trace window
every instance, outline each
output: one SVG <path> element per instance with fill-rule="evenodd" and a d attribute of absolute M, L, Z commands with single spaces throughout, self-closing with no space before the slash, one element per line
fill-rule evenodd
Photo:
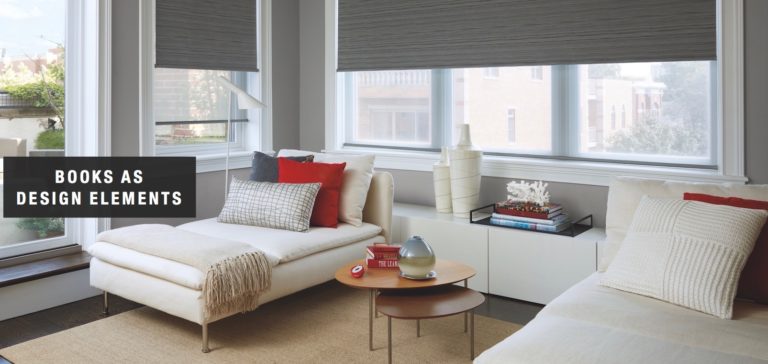
<path fill-rule="evenodd" d="M 535 80 L 543 80 L 543 66 L 532 66 L 534 67 L 530 67 L 531 73 L 531 78 Z"/>
<path fill-rule="evenodd" d="M 508 143 L 516 143 L 516 108 L 509 108 L 507 111 L 507 137 Z"/>
<path fill-rule="evenodd" d="M 151 97 L 150 111 L 145 110 L 146 119 L 151 120 L 154 154 L 165 155 L 207 156 L 211 158 L 223 155 L 228 147 L 236 158 L 233 167 L 244 166 L 251 162 L 247 155 L 250 151 L 271 148 L 271 145 L 262 145 L 262 129 L 264 124 L 261 110 L 243 110 L 238 108 L 236 97 L 232 98 L 230 106 L 228 92 L 217 82 L 217 78 L 223 76 L 256 98 L 261 100 L 264 67 L 262 47 L 262 37 L 268 36 L 261 31 L 262 2 L 257 0 L 257 53 L 260 72 L 229 71 L 179 68 L 152 68 L 151 77 L 143 79 L 143 87 Z M 198 171 L 221 170 L 225 164 L 213 160 L 209 162 L 198 160 Z M 143 20 L 143 27 L 154 37 L 155 30 L 153 21 Z M 143 19 L 155 18 L 154 7 L 148 7 Z M 231 112 L 231 133 L 227 137 L 227 122 Z M 150 42 L 145 42 L 144 47 L 154 51 L 156 46 Z M 143 61 L 150 68 L 154 62 L 154 56 Z"/>
<path fill-rule="evenodd" d="M 4 2 L 0 15 L 3 25 L 0 29 L 0 209 L 2 211 L 3 179 L 3 158 L 7 156 L 47 156 L 86 155 L 94 151 L 87 146 L 98 142 L 83 137 L 83 130 L 97 127 L 97 121 L 83 116 L 99 106 L 83 96 L 82 88 L 94 85 L 84 83 L 84 78 L 99 81 L 98 76 L 75 71 L 81 69 L 90 70 L 91 51 L 97 47 L 79 33 L 83 26 L 98 30 L 98 8 L 89 3 L 83 4 L 76 1 L 46 0 L 29 0 Z M 41 218 L 14 218 L 0 217 L 0 259 L 74 244 L 82 239 L 81 231 L 87 229 L 85 219 Z M 73 54 L 82 62 L 78 65 L 67 61 Z M 88 89 L 98 96 L 98 86 Z M 65 96 L 64 81 L 69 85 Z"/>
<path fill-rule="evenodd" d="M 346 145 L 360 145 L 436 149 L 457 143 L 458 124 L 470 123 L 473 143 L 489 154 L 534 156 L 602 161 L 611 160 L 635 163 L 715 168 L 717 151 L 712 133 L 715 129 L 714 106 L 715 91 L 712 86 L 717 62 L 703 61 L 511 67 L 498 68 L 498 82 L 483 82 L 492 68 L 475 68 L 442 70 L 342 72 L 345 82 L 340 89 L 345 99 Z M 621 111 L 621 123 L 617 123 L 617 111 Z M 518 113 L 524 121 L 516 123 Z M 514 109 L 506 109 L 509 104 L 517 105 Z"/>
<path fill-rule="evenodd" d="M 487 78 L 494 79 L 499 78 L 500 70 L 498 67 L 491 67 L 487 68 L 484 68 L 484 77 Z"/>

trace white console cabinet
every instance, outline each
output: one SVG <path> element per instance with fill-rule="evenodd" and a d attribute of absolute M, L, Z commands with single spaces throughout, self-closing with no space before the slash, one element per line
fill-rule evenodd
<path fill-rule="evenodd" d="M 394 208 L 393 243 L 400 243 L 413 235 L 421 235 L 433 248 L 438 258 L 462 262 L 476 269 L 478 274 L 469 281 L 470 288 L 483 292 L 537 303 L 546 304 L 570 287 L 596 270 L 598 242 L 604 239 L 604 229 L 594 228 L 575 237 L 557 235 L 469 223 L 467 219 L 456 218 L 449 214 L 438 214 L 433 207 L 397 203 Z"/>

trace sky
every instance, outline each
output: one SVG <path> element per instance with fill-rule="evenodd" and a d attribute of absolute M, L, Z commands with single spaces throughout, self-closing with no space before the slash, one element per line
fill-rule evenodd
<path fill-rule="evenodd" d="M 48 49 L 56 47 L 51 41 L 64 44 L 66 0 L 0 0 L 0 54 L 5 47 L 7 57 L 16 58 L 22 58 L 26 55 L 44 55 Z"/>

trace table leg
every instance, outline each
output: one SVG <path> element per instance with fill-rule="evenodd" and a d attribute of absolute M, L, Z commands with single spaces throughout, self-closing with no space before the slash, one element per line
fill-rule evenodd
<path fill-rule="evenodd" d="M 467 332 L 468 320 L 468 314 L 466 311 L 464 314 L 464 330 L 465 334 Z M 468 288 L 468 281 L 466 278 L 464 281 L 464 287 L 467 288 Z"/>
<path fill-rule="evenodd" d="M 474 360 L 475 355 L 474 350 L 474 320 L 474 310 L 470 310 L 469 316 L 470 318 L 470 360 Z"/>
<path fill-rule="evenodd" d="M 373 314 L 374 308 L 375 290 L 370 288 L 369 293 L 369 350 L 373 352 Z"/>
<path fill-rule="evenodd" d="M 417 319 L 416 321 L 417 331 L 417 337 L 420 337 L 420 320 Z"/>
<path fill-rule="evenodd" d="M 392 329 L 391 324 L 392 326 L 392 320 L 390 316 L 387 316 L 388 322 L 388 363 L 391 364 L 392 362 Z"/>
<path fill-rule="evenodd" d="M 376 308 L 375 298 L 374 300 L 374 317 L 377 318 L 379 317 L 378 312 Z M 374 299 L 377 294 L 378 294 L 378 290 L 376 289 L 374 289 Z"/>

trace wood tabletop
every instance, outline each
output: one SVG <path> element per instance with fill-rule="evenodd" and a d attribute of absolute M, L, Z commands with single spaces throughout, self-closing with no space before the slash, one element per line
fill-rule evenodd
<path fill-rule="evenodd" d="M 407 290 L 383 291 L 376 297 L 376 309 L 384 315 L 401 319 L 424 319 L 435 318 L 453 315 L 471 310 L 483 303 L 485 299 L 483 295 L 473 290 L 453 285 L 449 285 L 418 290 Z"/>
<path fill-rule="evenodd" d="M 375 268 L 366 269 L 365 274 L 360 278 L 355 278 L 351 276 L 350 269 L 357 264 L 365 266 L 364 261 L 360 260 L 352 262 L 343 266 L 336 271 L 335 278 L 341 283 L 355 288 L 378 289 L 408 289 L 438 286 L 456 283 L 472 277 L 476 274 L 476 271 L 471 267 L 461 263 L 439 259 L 437 259 L 434 270 L 438 276 L 434 279 L 422 280 L 415 280 L 399 277 L 399 269 Z"/>

